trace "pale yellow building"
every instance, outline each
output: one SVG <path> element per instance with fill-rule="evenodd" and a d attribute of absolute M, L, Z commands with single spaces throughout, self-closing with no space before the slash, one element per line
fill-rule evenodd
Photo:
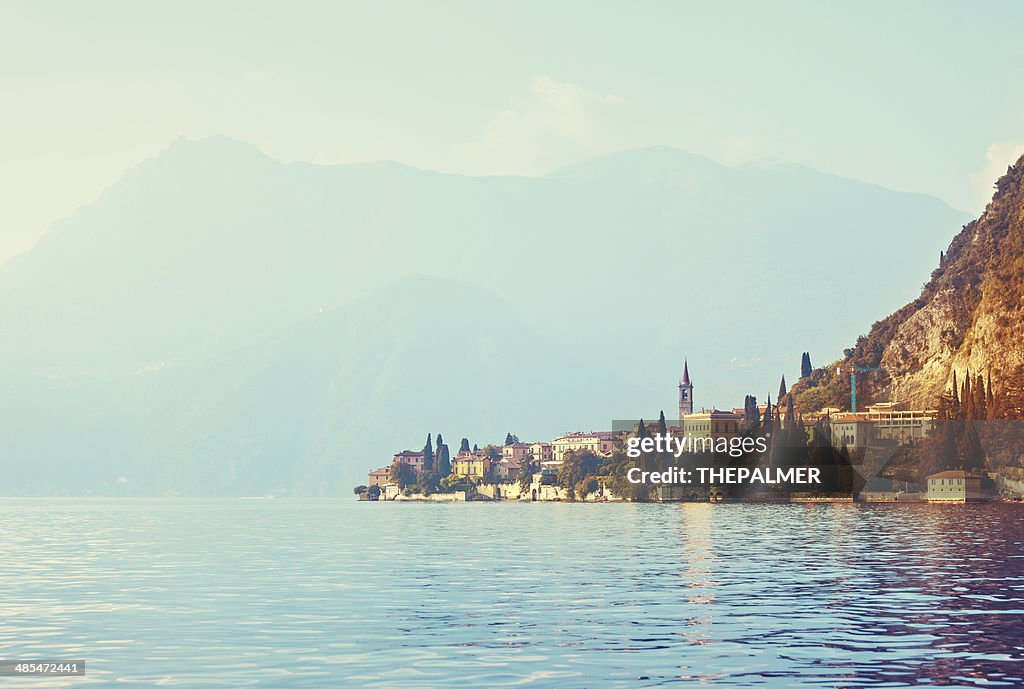
<path fill-rule="evenodd" d="M 847 413 L 833 414 L 831 420 L 832 447 L 840 448 L 844 446 L 851 448 L 865 447 L 874 443 L 875 437 L 874 424 L 866 418 L 866 413 Z"/>
<path fill-rule="evenodd" d="M 832 444 L 836 447 L 846 446 L 851 448 L 872 445 L 900 445 L 915 444 L 927 436 L 933 428 L 937 410 L 909 410 L 901 409 L 898 403 L 889 403 L 878 403 L 868 406 L 865 411 L 855 413 L 845 412 L 831 414 Z"/>
<path fill-rule="evenodd" d="M 615 449 L 621 441 L 621 435 L 613 431 L 598 431 L 588 433 L 580 432 L 568 433 L 555 439 L 552 443 L 552 461 L 558 463 L 564 461 L 565 453 L 576 450 L 588 450 L 598 455 L 609 456 Z"/>
<path fill-rule="evenodd" d="M 928 476 L 927 499 L 931 502 L 963 502 L 989 499 L 990 495 L 983 489 L 983 475 L 979 472 L 970 472 L 962 470 L 948 470 Z"/>
<path fill-rule="evenodd" d="M 898 403 L 877 403 L 867 407 L 866 412 L 868 420 L 874 424 L 876 437 L 881 440 L 892 440 L 901 445 L 913 444 L 925 438 L 932 429 L 937 415 L 937 410 L 908 410 L 900 409 Z"/>
<path fill-rule="evenodd" d="M 694 438 L 709 438 L 716 439 L 721 437 L 728 438 L 740 435 L 743 416 L 737 413 L 712 409 L 684 415 L 682 422 L 682 431 L 683 437 Z"/>
<path fill-rule="evenodd" d="M 548 462 L 553 460 L 553 443 L 539 442 L 537 443 L 533 443 L 530 447 L 531 457 L 532 461 L 539 463 Z"/>
<path fill-rule="evenodd" d="M 452 461 L 452 474 L 461 477 L 467 477 L 479 481 L 488 477 L 491 469 L 491 460 L 484 452 L 460 451 Z"/>

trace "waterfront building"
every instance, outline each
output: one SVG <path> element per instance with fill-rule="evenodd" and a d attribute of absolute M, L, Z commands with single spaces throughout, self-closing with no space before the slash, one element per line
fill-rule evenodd
<path fill-rule="evenodd" d="M 490 474 L 492 462 L 485 452 L 479 450 L 475 452 L 471 451 L 460 451 L 452 461 L 452 474 L 456 476 L 472 478 L 476 480 L 482 480 Z"/>
<path fill-rule="evenodd" d="M 562 463 L 567 452 L 577 450 L 588 450 L 598 455 L 609 456 L 614 450 L 621 440 L 621 434 L 613 431 L 597 431 L 588 433 L 580 432 L 568 433 L 555 439 L 552 443 L 552 461 L 556 464 Z"/>
<path fill-rule="evenodd" d="M 394 455 L 392 464 L 404 463 L 409 466 L 417 476 L 422 472 L 424 463 L 424 455 L 422 451 L 405 450 Z"/>
<path fill-rule="evenodd" d="M 990 495 L 983 487 L 983 474 L 979 472 L 971 472 L 963 470 L 948 470 L 928 476 L 927 481 L 927 498 L 929 502 L 963 502 L 989 499 Z"/>
<path fill-rule="evenodd" d="M 382 487 L 388 482 L 390 467 L 383 467 L 369 472 L 367 487 L 377 486 Z"/>

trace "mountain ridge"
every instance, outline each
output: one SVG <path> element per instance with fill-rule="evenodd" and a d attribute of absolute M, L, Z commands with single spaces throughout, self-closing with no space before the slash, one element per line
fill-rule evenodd
<path fill-rule="evenodd" d="M 288 487 L 311 486 L 316 462 L 335 462 L 334 472 L 377 463 L 384 446 L 356 459 L 291 444 L 292 427 L 309 428 L 282 412 L 280 433 L 270 438 L 273 405 L 261 407 L 260 420 L 231 435 L 189 409 L 190 396 L 201 393 L 213 418 L 255 409 L 256 384 L 211 374 L 205 366 L 308 323 L 365 298 L 380 299 L 395 281 L 413 275 L 452 280 L 493 294 L 509 307 L 508 326 L 488 318 L 482 331 L 450 318 L 465 300 L 419 302 L 440 324 L 417 333 L 434 347 L 417 362 L 446 380 L 473 388 L 442 344 L 464 353 L 487 392 L 469 409 L 458 396 L 448 397 L 453 409 L 479 415 L 476 426 L 504 433 L 532 419 L 539 433 L 561 433 L 578 425 L 597 428 L 617 417 L 672 411 L 683 357 L 689 358 L 698 406 L 736 406 L 743 395 L 771 388 L 779 373 L 792 374 L 799 351 L 841 351 L 843 328 L 905 301 L 906 275 L 931 269 L 921 247 L 941 247 L 962 216 L 940 202 L 809 173 L 746 172 L 722 166 L 705 176 L 684 157 L 678 168 L 644 160 L 678 158 L 670 149 L 606 160 L 586 173 L 546 177 L 467 177 L 371 163 L 335 166 L 278 163 L 248 144 L 182 141 L 172 154 L 140 166 L 15 262 L 0 264 L 0 403 L 12 413 L 0 423 L 0 457 L 32 457 L 35 451 L 22 429 L 75 427 L 76 448 L 106 467 L 149 456 L 150 480 L 195 477 L 206 463 L 220 467 L 213 446 L 226 457 L 270 457 L 268 448 L 283 447 L 301 459 Z M 583 403 L 538 379 L 504 353 L 490 369 L 468 336 L 502 352 L 544 346 L 533 367 L 556 381 L 562 365 L 570 379 L 590 371 Z M 392 430 L 426 430 L 395 386 L 359 389 L 343 382 L 344 361 L 333 360 L 322 375 L 355 399 L 368 394 L 381 409 L 402 408 Z M 323 426 L 346 434 L 348 401 L 323 407 Z M 363 352 L 365 375 L 384 382 L 394 374 L 390 364 Z M 361 315 L 363 341 L 390 350 L 365 313 Z M 281 358 L 266 380 L 286 381 L 291 366 Z M 56 447 L 47 455 L 58 472 L 70 449 Z M 529 397 L 513 384 L 516 374 L 532 382 Z M 210 438 L 191 451 L 173 439 Z M 575 403 L 597 415 L 574 421 Z M 611 411 L 590 402 L 624 400 Z M 386 447 L 408 442 L 396 434 Z M 295 343 L 296 367 L 305 356 Z M 257 474 L 245 485 L 258 489 Z M 859 271 L 870 264 L 872 280 Z"/>
<path fill-rule="evenodd" d="M 995 194 L 979 218 L 967 224 L 953 239 L 919 297 L 885 319 L 876 323 L 868 334 L 860 339 L 851 354 L 852 360 L 907 372 L 892 376 L 892 394 L 914 404 L 933 403 L 951 386 L 954 372 L 959 371 L 961 380 L 968 369 L 974 374 L 992 374 L 996 384 L 1013 397 L 1012 407 L 1022 408 L 1021 389 L 1024 385 L 1024 351 L 1018 346 L 1024 331 L 1024 169 L 1024 157 L 1020 158 L 996 184 Z"/>

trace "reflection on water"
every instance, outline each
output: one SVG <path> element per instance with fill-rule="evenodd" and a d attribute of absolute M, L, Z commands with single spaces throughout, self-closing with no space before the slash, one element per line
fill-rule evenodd
<path fill-rule="evenodd" d="M 725 687 L 978 685 L 1019 687 L 1024 681 L 1024 505 L 893 505 L 372 504 L 351 501 L 229 500 L 39 500 L 0 501 L 0 659 L 86 659 L 87 677 L 0 679 L 0 686 L 50 687 L 114 684 L 204 687 L 499 686 L 618 687 L 700 684 Z"/>

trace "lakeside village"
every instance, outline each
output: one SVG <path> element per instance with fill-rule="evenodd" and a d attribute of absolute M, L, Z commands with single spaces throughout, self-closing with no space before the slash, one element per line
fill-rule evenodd
<path fill-rule="evenodd" d="M 353 489 L 361 501 L 597 501 L 968 502 L 1002 499 L 1019 500 L 1024 496 L 1024 471 L 1017 466 L 991 471 L 982 445 L 983 421 L 992 417 L 996 407 L 990 376 L 987 386 L 979 375 L 973 384 L 969 373 L 959 390 L 954 373 L 953 391 L 940 399 L 936 409 L 907 409 L 895 402 L 877 402 L 857 411 L 856 369 L 851 370 L 850 411 L 830 405 L 799 415 L 794 402 L 811 387 L 819 400 L 826 383 L 812 381 L 809 354 L 804 354 L 801 379 L 788 391 L 783 376 L 776 402 L 759 403 L 748 394 L 743 408 L 694 410 L 693 386 L 686 361 L 678 387 L 679 412 L 676 420 L 667 421 L 663 412 L 656 422 L 635 421 L 618 430 L 567 433 L 549 441 L 523 442 L 510 432 L 502 445 L 471 446 L 465 437 L 453 457 L 442 437 L 428 435 L 423 450 L 404 450 L 394 455 L 389 465 L 369 471 L 367 483 Z M 814 482 L 793 483 L 789 477 L 811 473 Z M 645 481 L 653 472 L 662 474 L 665 480 Z M 683 475 L 710 479 L 686 481 Z M 777 483 L 768 476 L 788 477 Z M 832 386 L 842 374 L 837 367 Z M 738 475 L 750 481 L 727 480 Z"/>

